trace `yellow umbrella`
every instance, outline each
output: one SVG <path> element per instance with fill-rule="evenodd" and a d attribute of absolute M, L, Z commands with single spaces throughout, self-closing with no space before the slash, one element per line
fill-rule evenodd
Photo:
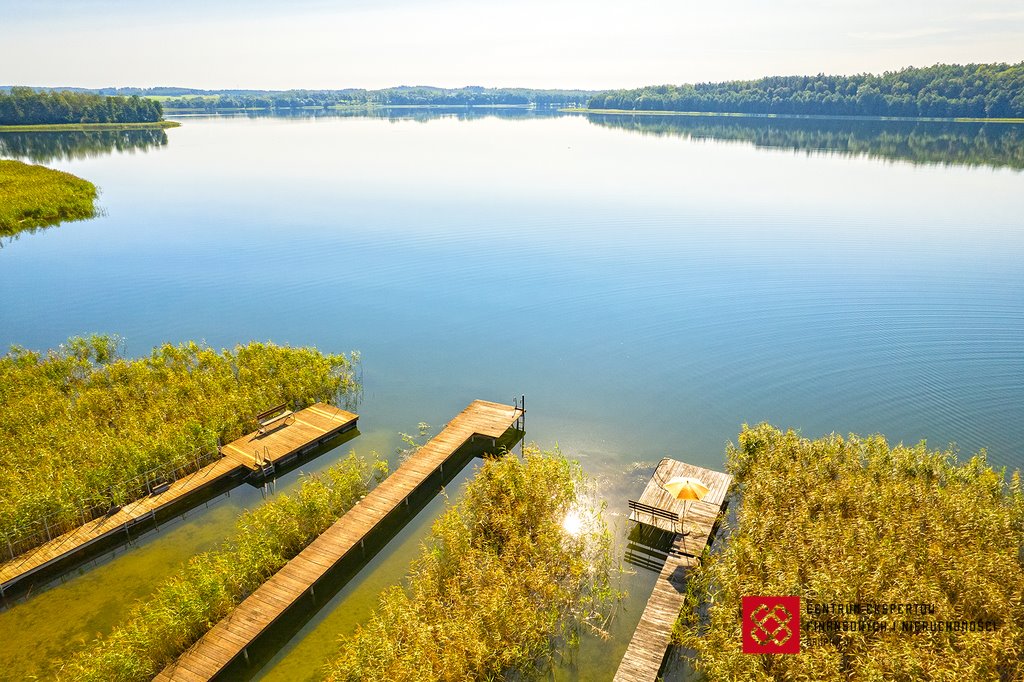
<path fill-rule="evenodd" d="M 663 487 L 677 499 L 684 501 L 695 500 L 700 500 L 709 493 L 709 488 L 703 484 L 700 480 L 690 477 L 674 477 L 666 482 Z"/>
<path fill-rule="evenodd" d="M 703 499 L 708 493 L 710 489 L 699 480 L 691 477 L 674 477 L 666 482 L 663 487 L 666 490 L 677 499 L 686 502 L 695 500 L 698 501 Z M 689 506 L 684 504 L 684 514 L 681 523 L 683 531 L 683 536 L 687 534 L 685 528 L 685 517 Z"/>

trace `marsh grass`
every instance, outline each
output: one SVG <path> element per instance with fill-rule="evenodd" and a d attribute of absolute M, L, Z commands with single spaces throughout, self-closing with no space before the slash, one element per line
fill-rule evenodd
<path fill-rule="evenodd" d="M 93 217 L 96 212 L 94 203 L 97 196 L 97 188 L 91 183 L 68 173 L 11 160 L 0 160 L 0 236 L 12 236 L 22 231 L 56 225 L 66 221 L 79 220 Z"/>
<path fill-rule="evenodd" d="M 322 353 L 313 348 L 296 348 L 256 342 L 219 352 L 195 342 L 157 347 L 148 358 L 119 359 L 117 339 L 99 335 L 71 339 L 62 347 L 44 354 L 15 347 L 0 360 L 0 457 L 5 473 L 0 479 L 0 553 L 25 550 L 77 525 L 110 507 L 122 505 L 146 493 L 146 487 L 136 485 L 144 471 L 189 465 L 199 453 L 216 451 L 218 441 L 227 442 L 256 428 L 252 416 L 272 405 L 286 403 L 295 408 L 353 394 L 358 388 L 350 357 Z"/>
<path fill-rule="evenodd" d="M 154 122 L 117 123 L 75 123 L 53 124 L 5 125 L 0 125 L 0 133 L 9 132 L 48 132 L 101 131 L 138 130 L 159 130 L 180 127 L 180 122 L 163 120 Z"/>
<path fill-rule="evenodd" d="M 136 603 L 122 624 L 115 627 L 109 636 L 96 640 L 59 668 L 60 679 L 103 682 L 148 680 L 169 664 L 245 598 L 325 530 L 367 493 L 372 479 L 386 475 L 387 464 L 378 460 L 371 464 L 351 453 L 348 458 L 319 475 L 307 476 L 295 494 L 281 496 L 243 515 L 237 523 L 235 534 L 220 550 L 196 555 L 178 573 L 161 584 L 148 599 Z"/>
<path fill-rule="evenodd" d="M 599 509 L 583 515 L 588 521 L 573 535 L 563 528 L 565 517 L 588 498 L 588 483 L 579 466 L 556 453 L 543 453 L 529 446 L 522 461 L 513 455 L 485 462 L 476 477 L 466 485 L 461 503 L 449 509 L 437 520 L 419 558 L 412 564 L 407 588 L 396 586 L 385 591 L 371 620 L 340 645 L 340 653 L 325 672 L 329 680 L 453 680 L 498 679 L 507 673 L 527 677 L 550 670 L 563 654 L 571 651 L 583 631 L 602 633 L 619 596 L 612 584 L 611 537 Z"/>
<path fill-rule="evenodd" d="M 1018 472 L 1009 478 L 987 465 L 983 454 L 960 463 L 951 452 L 929 451 L 925 445 L 890 447 L 882 436 L 844 438 L 834 435 L 812 441 L 764 424 L 742 430 L 738 448 L 730 446 L 727 463 L 738 484 L 740 506 L 723 551 L 711 555 L 691 577 L 687 603 L 676 625 L 676 640 L 697 652 L 696 665 L 709 679 L 750 680 L 1024 680 L 1024 502 Z M 794 595 L 820 603 L 933 604 L 936 613 L 925 616 L 890 614 L 875 618 L 896 631 L 830 633 L 810 639 L 807 625 L 814 617 L 802 615 L 801 655 L 746 655 L 741 653 L 740 606 L 742 595 Z M 900 632 L 900 621 L 923 619 L 938 621 L 994 621 L 1000 624 L 995 632 Z"/>

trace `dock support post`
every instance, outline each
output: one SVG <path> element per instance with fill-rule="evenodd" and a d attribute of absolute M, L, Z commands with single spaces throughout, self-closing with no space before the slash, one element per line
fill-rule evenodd
<path fill-rule="evenodd" d="M 521 413 L 519 419 L 519 429 L 522 434 L 520 440 L 521 452 L 521 456 L 525 456 L 525 394 L 522 394 L 520 404 Z"/>
<path fill-rule="evenodd" d="M 243 648 L 243 653 L 244 659 L 247 665 L 250 665 L 250 661 L 247 648 L 245 648 L 244 650 Z"/>

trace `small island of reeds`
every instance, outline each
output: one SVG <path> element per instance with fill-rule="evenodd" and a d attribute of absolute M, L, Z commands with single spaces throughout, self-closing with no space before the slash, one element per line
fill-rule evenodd
<path fill-rule="evenodd" d="M 0 236 L 12 236 L 20 232 L 56 225 L 68 221 L 91 218 L 96 214 L 95 203 L 97 188 L 90 182 L 68 173 L 12 160 L 0 160 Z"/>
<path fill-rule="evenodd" d="M 722 550 L 710 554 L 690 577 L 687 601 L 676 627 L 676 641 L 696 652 L 697 670 L 711 680 L 1021 680 L 1024 672 L 1024 500 L 1019 471 L 1009 475 L 988 465 L 983 452 L 962 462 L 950 451 L 930 451 L 925 444 L 890 446 L 883 437 L 832 436 L 811 440 L 764 424 L 741 431 L 738 447 L 729 447 L 728 464 L 737 485 L 739 508 Z M 793 595 L 801 597 L 800 655 L 745 655 L 741 650 L 741 597 L 758 595 Z"/>

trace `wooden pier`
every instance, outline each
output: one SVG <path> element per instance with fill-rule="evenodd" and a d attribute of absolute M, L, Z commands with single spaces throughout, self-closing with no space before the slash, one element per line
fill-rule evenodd
<path fill-rule="evenodd" d="M 95 547 L 107 547 L 132 540 L 133 536 L 154 528 L 161 519 L 182 508 L 201 491 L 220 485 L 228 485 L 228 479 L 250 475 L 255 469 L 264 471 L 312 449 L 340 433 L 355 427 L 358 416 L 322 403 L 318 403 L 294 414 L 294 421 L 262 435 L 252 433 L 221 448 L 222 458 L 171 483 L 166 491 L 148 496 L 125 505 L 115 513 L 91 521 L 42 545 L 0 565 L 0 595 L 23 589 L 25 581 L 33 577 L 44 579 L 79 559 Z M 256 465 L 256 451 L 271 464 Z"/>
<path fill-rule="evenodd" d="M 409 503 L 409 498 L 435 473 L 443 474 L 445 465 L 460 448 L 478 437 L 484 437 L 493 444 L 514 425 L 520 424 L 525 412 L 521 408 L 477 400 L 472 403 L 458 415 L 435 437 L 411 456 L 373 490 L 209 631 L 177 660 L 158 675 L 156 680 L 181 680 L 190 682 L 213 679 L 239 657 L 248 658 L 248 647 L 302 598 L 311 594 L 330 569 L 352 552 L 362 552 L 364 540 L 400 505 Z"/>
<path fill-rule="evenodd" d="M 322 403 L 317 403 L 292 415 L 280 425 L 264 433 L 254 432 L 221 447 L 221 452 L 224 456 L 253 471 L 260 471 L 267 467 L 283 464 L 314 448 L 339 433 L 355 427 L 358 416 L 350 412 Z"/>
<path fill-rule="evenodd" d="M 629 515 L 631 520 L 671 534 L 671 543 L 650 597 L 614 678 L 615 682 L 655 682 L 661 669 L 670 641 L 672 628 L 682 607 L 688 571 L 699 563 L 699 559 L 712 536 L 720 513 L 727 506 L 727 496 L 732 477 L 726 474 L 666 458 L 662 460 L 638 501 L 642 504 L 680 515 L 680 522 L 674 522 L 663 516 L 634 511 Z M 672 496 L 663 486 L 673 477 L 689 477 L 699 479 L 710 490 L 702 500 L 685 503 Z"/>

